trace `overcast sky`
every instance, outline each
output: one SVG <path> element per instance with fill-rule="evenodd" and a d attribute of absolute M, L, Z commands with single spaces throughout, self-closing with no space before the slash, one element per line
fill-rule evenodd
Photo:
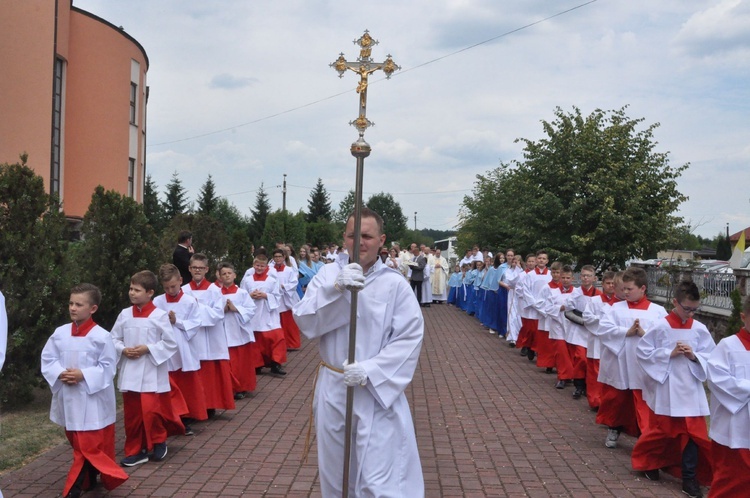
<path fill-rule="evenodd" d="M 342 51 L 348 60 L 355 61 L 359 50 L 352 42 L 367 28 L 380 43 L 371 54 L 379 62 L 389 53 L 403 69 L 388 81 L 378 72 L 369 81 L 367 117 L 377 125 L 365 133 L 373 153 L 365 161 L 364 196 L 383 191 L 394 194 L 413 228 L 416 210 L 418 228 L 450 229 L 455 226 L 462 197 L 470 193 L 476 176 L 514 159 L 522 159 L 522 148 L 515 138 L 542 139 L 541 120 L 553 120 L 556 106 L 570 112 L 575 105 L 586 115 L 598 108 L 608 110 L 629 106 L 627 115 L 661 125 L 655 132 L 659 152 L 668 152 L 671 165 L 691 164 L 678 183 L 682 193 L 690 197 L 679 211 L 700 235 L 712 237 L 728 225 L 732 234 L 750 225 L 750 0 L 571 0 L 381 0 L 376 2 L 300 0 L 207 2 L 203 0 L 73 0 L 75 5 L 121 27 L 143 45 L 150 59 L 147 168 L 162 192 L 176 170 L 193 200 L 210 172 L 220 193 L 247 215 L 263 182 L 274 209 L 282 207 L 282 174 L 288 174 L 287 209 L 306 209 L 310 190 L 321 177 L 335 208 L 355 182 L 355 161 L 348 149 L 358 134 L 348 123 L 357 116 L 356 74 L 349 72 L 342 79 L 328 66 Z"/>

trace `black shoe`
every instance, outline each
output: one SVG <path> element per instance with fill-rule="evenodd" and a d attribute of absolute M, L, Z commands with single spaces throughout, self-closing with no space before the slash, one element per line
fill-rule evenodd
<path fill-rule="evenodd" d="M 574 400 L 575 399 L 579 399 L 584 395 L 584 391 L 582 389 L 578 388 L 576 388 L 572 396 Z"/>
<path fill-rule="evenodd" d="M 644 475 L 648 480 L 653 481 L 658 481 L 660 480 L 660 476 L 659 469 L 655 469 L 651 470 L 648 470 L 643 472 Z M 684 488 L 684 483 L 683 485 L 683 490 Z"/>
<path fill-rule="evenodd" d="M 263 369 L 262 367 L 258 367 L 254 369 L 256 370 L 255 371 L 256 375 L 262 375 L 263 373 Z"/>
<path fill-rule="evenodd" d="M 238 393 L 234 393 L 234 400 L 240 400 L 245 399 L 246 395 L 246 392 L 236 392 Z"/>
<path fill-rule="evenodd" d="M 187 436 L 192 436 L 195 434 L 194 431 L 191 426 L 187 425 L 185 425 L 185 431 L 184 435 Z"/>
<path fill-rule="evenodd" d="M 82 494 L 82 489 L 76 484 L 74 484 L 67 495 L 65 495 L 65 498 L 79 498 Z"/>
<path fill-rule="evenodd" d="M 216 409 L 207 409 L 207 417 L 210 419 L 214 418 L 214 417 L 216 414 Z"/>
<path fill-rule="evenodd" d="M 702 498 L 703 495 L 697 480 L 693 478 L 683 479 L 682 492 L 688 496 L 692 498 Z"/>
<path fill-rule="evenodd" d="M 167 455 L 168 451 L 166 443 L 155 443 L 154 446 L 152 455 L 148 458 L 152 461 L 159 462 L 163 460 Z"/>
<path fill-rule="evenodd" d="M 552 367 L 548 367 L 545 369 L 545 373 L 548 374 L 550 374 L 554 373 L 554 369 Z"/>
<path fill-rule="evenodd" d="M 529 354 L 529 349 L 526 347 L 522 347 L 521 350 L 520 355 L 523 356 L 527 356 L 528 352 Z"/>
<path fill-rule="evenodd" d="M 557 389 L 564 389 L 565 385 L 565 382 L 562 380 L 560 380 L 556 382 L 555 387 Z"/>
<path fill-rule="evenodd" d="M 276 364 L 271 367 L 271 373 L 277 375 L 285 376 L 288 373 L 278 364 Z"/>
<path fill-rule="evenodd" d="M 527 354 L 527 359 L 531 362 L 533 362 L 534 361 L 536 357 L 536 353 L 532 350 L 529 350 Z"/>
<path fill-rule="evenodd" d="M 148 462 L 149 458 L 147 453 L 145 449 L 139 453 L 135 455 L 127 456 L 121 460 L 120 464 L 126 467 L 131 467 L 142 464 Z"/>
<path fill-rule="evenodd" d="M 508 345 L 510 348 L 514 348 L 516 347 L 516 343 L 512 341 L 510 341 L 509 340 Z"/>

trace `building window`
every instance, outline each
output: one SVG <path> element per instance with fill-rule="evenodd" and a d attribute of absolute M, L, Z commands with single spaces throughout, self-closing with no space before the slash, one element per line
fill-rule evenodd
<path fill-rule="evenodd" d="M 128 196 L 134 199 L 135 195 L 135 158 L 129 158 L 128 181 Z"/>
<path fill-rule="evenodd" d="M 52 144 L 51 164 L 50 177 L 50 193 L 59 195 L 61 190 L 61 173 L 62 123 L 63 101 L 63 82 L 64 62 L 61 58 L 56 58 L 54 66 L 53 97 Z"/>
<path fill-rule="evenodd" d="M 132 82 L 131 81 L 130 88 L 130 124 L 136 125 L 137 108 L 136 106 L 137 94 L 137 84 Z"/>

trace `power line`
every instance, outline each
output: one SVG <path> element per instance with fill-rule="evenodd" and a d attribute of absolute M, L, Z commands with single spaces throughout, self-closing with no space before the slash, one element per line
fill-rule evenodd
<path fill-rule="evenodd" d="M 443 60 L 486 44 L 499 39 L 524 30 L 534 26 L 579 9 L 596 2 L 598 0 L 590 0 L 583 3 L 541 19 L 471 45 L 450 53 L 425 62 L 409 68 L 404 69 L 393 75 L 393 77 L 397 77 L 409 72 Z M 179 139 L 152 144 L 148 144 L 147 147 L 153 147 L 183 142 L 218 134 L 265 121 L 345 95 L 355 90 L 347 90 L 304 104 L 282 111 L 242 123 L 217 130 Z M 381 78 L 371 82 L 370 84 L 382 82 L 386 78 Z"/>

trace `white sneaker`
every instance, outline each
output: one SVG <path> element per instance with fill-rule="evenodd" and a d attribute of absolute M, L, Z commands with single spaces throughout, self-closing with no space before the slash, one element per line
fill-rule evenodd
<path fill-rule="evenodd" d="M 495 330 L 491 329 L 489 329 L 489 333 L 492 334 L 496 334 L 497 332 Z"/>
<path fill-rule="evenodd" d="M 605 447 L 610 448 L 617 448 L 617 440 L 619 439 L 620 433 L 617 429 L 609 429 L 607 435 L 605 442 Z"/>

